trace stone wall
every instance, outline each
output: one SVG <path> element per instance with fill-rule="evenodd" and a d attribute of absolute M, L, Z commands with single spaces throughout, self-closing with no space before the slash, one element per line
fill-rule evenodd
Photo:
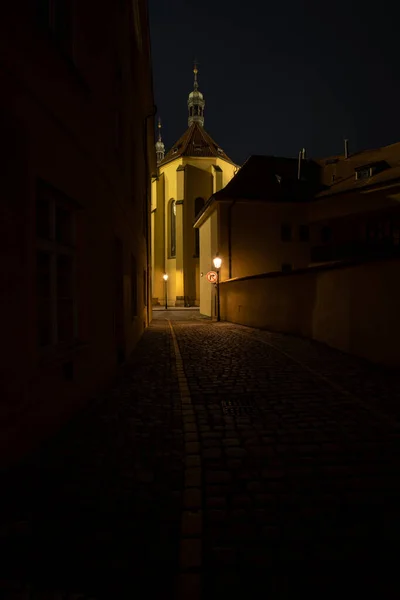
<path fill-rule="evenodd" d="M 399 259 L 388 259 L 371 262 L 338 263 L 294 271 L 286 274 L 278 272 L 228 280 L 221 283 L 221 318 L 239 324 L 299 335 L 315 339 L 346 352 L 389 366 L 400 366 L 399 340 L 400 336 L 400 302 Z"/>

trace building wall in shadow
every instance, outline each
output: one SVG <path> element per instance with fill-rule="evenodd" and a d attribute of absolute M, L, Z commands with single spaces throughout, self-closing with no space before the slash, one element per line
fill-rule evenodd
<path fill-rule="evenodd" d="M 7 7 L 0 25 L 0 109 L 2 196 L 0 209 L 1 303 L 1 441 L 0 454 L 5 465 L 19 458 L 56 429 L 98 392 L 132 351 L 151 317 L 149 303 L 149 175 L 155 168 L 153 119 L 154 107 L 146 1 L 59 3 L 74 9 L 57 13 L 57 3 L 40 0 Z"/>

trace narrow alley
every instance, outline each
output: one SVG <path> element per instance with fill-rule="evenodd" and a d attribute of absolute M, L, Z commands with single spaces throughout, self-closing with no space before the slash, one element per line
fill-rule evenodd
<path fill-rule="evenodd" d="M 1 542 L 6 551 L 0 567 L 0 597 L 24 599 L 74 598 L 113 599 L 153 597 L 203 599 L 228 597 L 240 592 L 248 597 L 291 598 L 315 585 L 318 589 L 348 597 L 376 586 L 382 599 L 396 596 L 390 574 L 400 534 L 400 376 L 308 340 L 203 319 L 195 310 L 159 311 L 111 388 L 30 459 L 2 476 Z"/>

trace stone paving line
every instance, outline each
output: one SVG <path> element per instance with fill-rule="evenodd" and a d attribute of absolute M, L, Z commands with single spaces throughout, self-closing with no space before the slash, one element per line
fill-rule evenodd
<path fill-rule="evenodd" d="M 179 598 L 183 600 L 189 598 L 193 600 L 200 600 L 201 596 L 202 533 L 202 473 L 199 440 L 189 388 L 184 370 L 182 357 L 172 323 L 168 320 L 174 348 L 176 367 L 182 406 L 182 417 L 184 433 L 184 446 L 185 464 L 184 491 L 181 522 L 181 534 L 179 563 L 181 572 L 179 576 L 178 589 Z"/>

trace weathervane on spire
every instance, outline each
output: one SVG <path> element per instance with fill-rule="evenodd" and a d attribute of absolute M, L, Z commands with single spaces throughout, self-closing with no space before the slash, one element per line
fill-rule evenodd
<path fill-rule="evenodd" d="M 194 66 L 193 70 L 194 76 L 194 89 L 198 89 L 197 75 L 198 71 L 198 62 L 196 58 L 194 60 Z"/>
<path fill-rule="evenodd" d="M 158 141 L 161 141 L 161 127 L 162 127 L 161 123 L 161 119 L 162 118 L 158 117 Z"/>

